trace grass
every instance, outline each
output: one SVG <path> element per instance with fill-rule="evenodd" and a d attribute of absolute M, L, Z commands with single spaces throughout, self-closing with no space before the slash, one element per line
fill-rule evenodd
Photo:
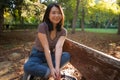
<path fill-rule="evenodd" d="M 85 28 L 85 31 L 88 32 L 103 33 L 117 34 L 115 33 L 117 33 L 117 29 L 110 29 L 98 28 Z M 76 31 L 81 31 L 81 28 L 77 28 Z M 68 29 L 68 31 L 71 31 L 73 29 Z"/>
<path fill-rule="evenodd" d="M 112 33 L 113 34 L 117 33 L 117 29 L 105 29 L 93 28 L 87 28 L 84 30 L 90 32 L 103 33 Z"/>

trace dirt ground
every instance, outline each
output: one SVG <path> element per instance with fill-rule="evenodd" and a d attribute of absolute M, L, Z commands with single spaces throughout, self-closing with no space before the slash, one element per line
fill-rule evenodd
<path fill-rule="evenodd" d="M 27 30 L 23 31 L 4 31 L 4 32 L 0 34 L 0 80 L 20 80 L 20 79 L 23 74 L 23 65 L 25 61 L 28 57 L 33 44 L 34 44 L 34 41 L 36 34 L 35 30 L 29 31 L 31 30 Z M 77 32 L 74 34 L 70 34 L 72 33 L 68 32 L 68 36 L 66 36 L 70 39 L 85 45 L 100 51 L 104 52 L 106 54 L 111 55 L 115 57 L 120 59 L 120 35 L 112 34 L 95 33 L 85 32 Z M 65 68 L 70 69 L 74 69 L 69 73 L 74 73 L 74 71 L 76 72 L 77 70 L 69 63 L 67 67 L 66 65 L 63 69 L 63 72 Z M 78 72 L 77 71 L 77 75 L 73 75 L 75 76 L 79 79 L 77 80 L 81 80 L 81 79 L 77 77 L 80 77 L 80 73 Z"/>

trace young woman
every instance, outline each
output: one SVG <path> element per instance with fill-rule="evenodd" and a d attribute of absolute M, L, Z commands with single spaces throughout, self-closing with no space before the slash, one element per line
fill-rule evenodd
<path fill-rule="evenodd" d="M 24 65 L 24 69 L 25 73 L 29 74 L 33 76 L 37 76 L 46 78 L 50 78 L 48 77 L 51 76 L 56 80 L 60 80 L 60 68 L 64 65 L 70 60 L 70 56 L 68 52 L 63 52 L 63 50 L 62 50 L 64 42 L 66 38 L 67 32 L 65 28 L 63 27 L 64 25 L 64 14 L 62 9 L 61 6 L 56 3 L 53 3 L 49 5 L 48 6 L 45 13 L 43 20 L 43 22 L 38 26 L 37 35 L 35 42 L 35 43 L 32 49 L 31 54 L 28 60 Z"/>

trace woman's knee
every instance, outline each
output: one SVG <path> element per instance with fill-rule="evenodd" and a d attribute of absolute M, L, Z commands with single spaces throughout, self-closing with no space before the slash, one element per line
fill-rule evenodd
<path fill-rule="evenodd" d="M 29 67 L 28 63 L 25 63 L 23 67 L 24 71 L 27 72 L 29 68 Z"/>
<path fill-rule="evenodd" d="M 63 52 L 63 56 L 65 60 L 66 58 L 69 62 L 70 58 L 70 53 L 68 52 Z"/>
<path fill-rule="evenodd" d="M 70 53 L 68 52 L 63 52 L 64 57 L 67 57 L 65 58 L 70 59 Z"/>
<path fill-rule="evenodd" d="M 23 67 L 25 72 L 30 72 L 32 68 L 33 65 L 30 63 L 26 62 L 24 65 L 24 67 Z"/>

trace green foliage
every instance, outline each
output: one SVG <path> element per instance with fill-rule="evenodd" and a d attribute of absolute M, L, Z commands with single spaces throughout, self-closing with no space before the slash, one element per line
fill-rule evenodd
<path fill-rule="evenodd" d="M 29 24 L 37 24 L 42 21 L 42 19 L 46 8 L 45 3 L 46 5 L 54 1 L 50 0 L 45 0 L 44 5 L 38 2 L 38 0 L 24 0 L 24 3 L 23 0 L 1 0 L 0 7 L 5 6 L 4 13 L 4 18 L 5 23 L 17 24 L 22 23 Z M 77 27 L 79 27 L 81 18 L 82 18 L 82 11 L 84 8 L 85 14 L 85 24 L 88 25 L 90 26 L 88 27 L 95 27 L 96 24 L 96 27 L 104 27 L 109 23 L 116 26 L 117 24 L 118 16 L 120 13 L 120 0 L 117 0 L 117 4 L 115 3 L 106 2 L 103 0 L 81 0 L 80 3 L 78 15 Z M 76 0 L 55 0 L 55 2 L 57 2 L 61 4 L 65 14 L 65 26 L 70 27 L 71 25 L 74 13 L 73 13 L 75 9 L 76 5 Z M 15 7 L 11 6 L 11 5 L 15 4 Z M 11 2 L 12 1 L 14 2 Z"/>
<path fill-rule="evenodd" d="M 22 15 L 21 15 L 24 19 L 25 17 L 25 23 L 31 23 L 36 24 L 37 22 L 37 24 L 42 21 L 43 16 L 46 8 L 46 6 L 37 2 L 34 3 L 30 1 L 27 2 L 26 1 L 24 5 L 26 6 L 23 6 L 22 11 Z"/>
<path fill-rule="evenodd" d="M 20 15 L 23 19 L 23 23 L 30 24 L 28 23 L 33 24 L 37 24 L 42 21 L 42 18 L 44 14 L 46 7 L 45 5 L 41 4 L 38 2 L 34 2 L 34 3 L 28 0 L 25 0 L 22 7 L 21 8 L 20 13 L 22 14 L 19 14 L 19 10 L 17 9 L 13 9 L 12 12 L 12 14 L 10 10 L 6 8 L 5 13 L 4 11 L 5 24 L 9 24 L 7 23 L 12 24 L 20 24 L 21 23 L 20 20 Z"/>
<path fill-rule="evenodd" d="M 120 0 L 117 0 L 117 3 L 120 7 Z"/>
<path fill-rule="evenodd" d="M 99 0 L 95 2 L 94 0 L 88 0 L 86 1 L 81 1 L 81 4 L 79 10 L 81 14 L 82 9 L 86 10 L 85 11 L 85 23 L 87 24 L 100 25 L 104 25 L 105 24 L 106 26 L 106 22 L 110 20 L 112 21 L 116 16 L 117 18 L 120 13 L 120 7 L 115 3 L 104 2 L 103 0 Z M 82 15 L 80 14 L 79 14 L 79 15 L 80 20 Z"/>
<path fill-rule="evenodd" d="M 11 23 L 12 19 L 13 19 L 11 14 L 9 13 L 11 12 L 6 12 L 8 11 L 4 12 L 4 23 L 6 24 Z"/>

